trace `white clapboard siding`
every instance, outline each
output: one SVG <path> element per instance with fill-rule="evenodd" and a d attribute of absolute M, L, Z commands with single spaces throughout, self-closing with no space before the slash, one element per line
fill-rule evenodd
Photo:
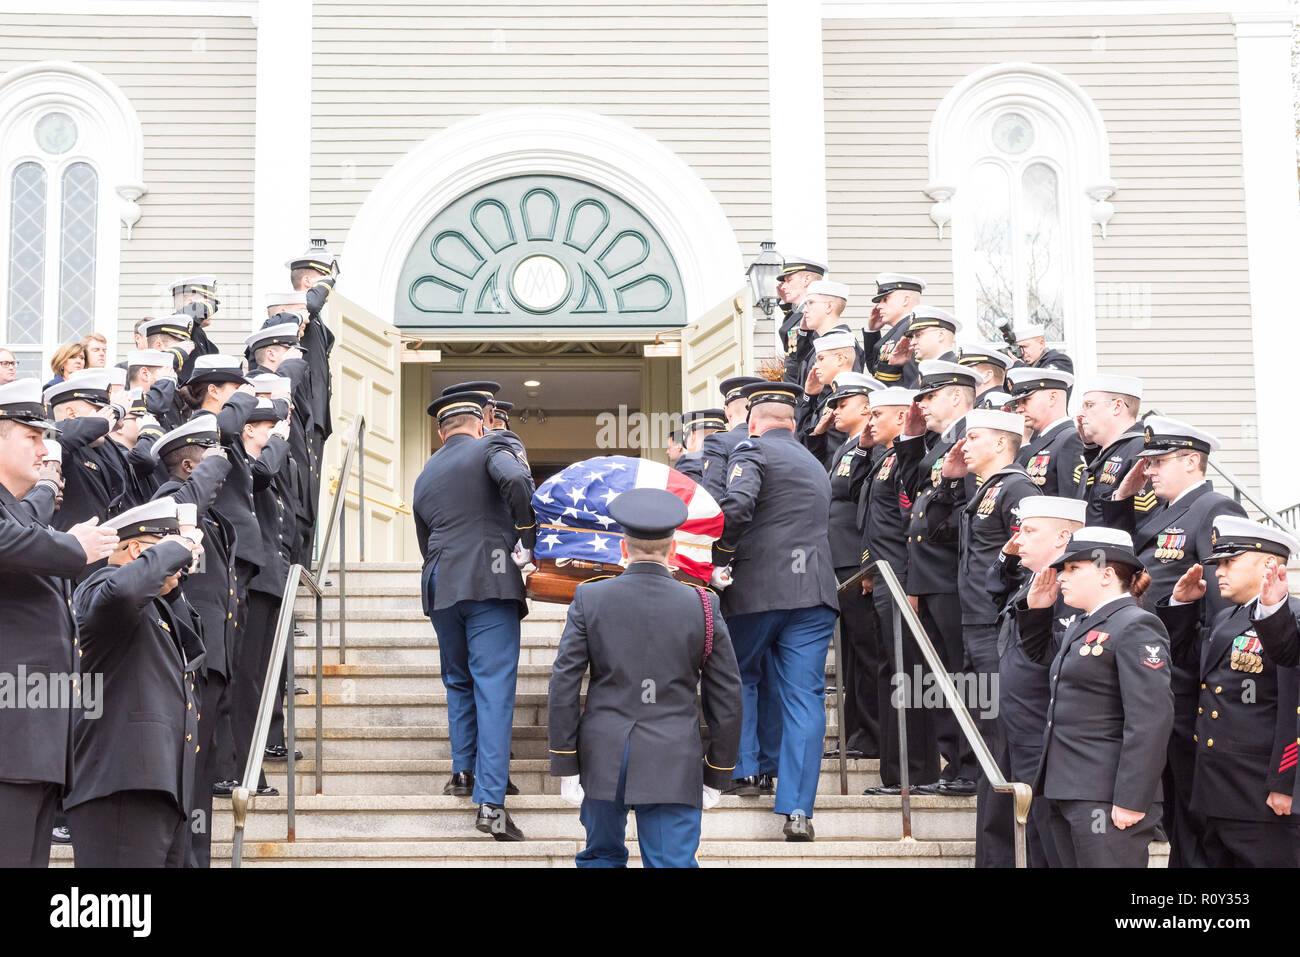
<path fill-rule="evenodd" d="M 184 275 L 209 272 L 219 277 L 221 309 L 208 334 L 227 351 L 241 352 L 250 317 L 256 57 L 256 30 L 250 17 L 0 14 L 0 72 L 42 60 L 66 60 L 94 69 L 118 85 L 137 111 L 144 137 L 144 181 L 149 191 L 139 201 L 142 214 L 128 242 L 122 229 L 121 277 L 97 277 L 119 282 L 118 351 L 132 347 L 131 328 L 140 317 L 170 313 L 169 281 Z M 116 208 L 100 212 L 116 219 Z"/>
<path fill-rule="evenodd" d="M 865 291 L 876 271 L 899 268 L 927 278 L 927 300 L 944 308 L 952 305 L 950 232 L 940 241 L 928 215 L 928 138 L 933 111 L 952 86 L 979 68 L 1006 61 L 1029 61 L 1055 68 L 1078 83 L 1098 106 L 1109 135 L 1115 211 L 1106 239 L 1093 238 L 1098 306 L 1111 284 L 1148 283 L 1152 319 L 1144 329 L 1099 312 L 1097 319 L 1098 362 L 1101 369 L 1140 375 L 1146 381 L 1147 405 L 1206 426 L 1224 441 L 1223 460 L 1253 489 L 1259 483 L 1235 35 L 1229 16 L 1190 15 L 1178 17 L 1027 18 L 903 21 L 825 20 L 823 27 L 830 258 L 837 277 Z"/>
<path fill-rule="evenodd" d="M 766 5 L 752 0 L 554 3 L 536 0 L 501 3 L 341 3 L 319 0 L 313 5 L 313 80 L 312 233 L 340 246 L 367 192 L 404 155 L 430 135 L 462 119 L 493 110 L 533 104 L 587 109 L 629 123 L 679 155 L 717 197 L 745 254 L 755 254 L 771 229 Z"/>

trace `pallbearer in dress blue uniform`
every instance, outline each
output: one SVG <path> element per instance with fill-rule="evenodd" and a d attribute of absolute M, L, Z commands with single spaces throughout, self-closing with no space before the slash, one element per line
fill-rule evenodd
<path fill-rule="evenodd" d="M 680 472 L 698 483 L 702 481 L 704 472 L 703 444 L 709 435 L 726 429 L 727 424 L 723 410 L 715 408 L 684 412 L 681 417 L 684 434 L 684 451 L 673 467 Z"/>
<path fill-rule="evenodd" d="M 536 537 L 536 520 L 531 504 L 532 478 L 523 462 L 498 433 L 483 434 L 485 395 L 481 392 L 462 392 L 439 397 L 428 408 L 437 421 L 443 445 L 430 458 L 414 486 L 413 507 L 417 538 L 425 562 L 422 577 L 423 604 L 437 634 L 443 682 L 447 691 L 453 774 L 443 793 L 463 794 L 472 789 L 473 800 L 480 805 L 475 827 L 499 841 L 522 841 L 523 835 L 505 810 L 510 746 L 520 640 L 520 620 L 527 612 L 520 569 L 529 562 Z"/>
<path fill-rule="evenodd" d="M 763 655 L 772 649 L 783 714 L 783 730 L 774 812 L 784 815 L 787 840 L 813 840 L 811 821 L 825 733 L 825 664 L 838 606 L 829 539 L 830 482 L 820 463 L 794 437 L 795 405 L 802 390 L 792 383 L 759 383 L 745 388 L 749 401 L 751 438 L 738 443 L 728 462 L 728 488 L 720 503 L 726 523 L 714 550 L 716 585 L 734 581 L 723 595 L 723 607 L 737 652 L 745 693 L 745 713 L 737 777 L 757 775 L 758 747 L 756 712 Z"/>
<path fill-rule="evenodd" d="M 1018 367 L 1007 372 L 1006 385 L 1018 411 L 1034 433 L 1022 446 L 1017 461 L 1023 466 L 1043 494 L 1049 496 L 1077 497 L 1086 466 L 1083 442 L 1075 422 L 1067 412 L 1068 393 L 1075 379 L 1069 372 Z"/>
<path fill-rule="evenodd" d="M 737 376 L 723 380 L 719 387 L 724 400 L 723 412 L 726 423 L 725 431 L 712 432 L 704 438 L 701 448 L 702 464 L 702 476 L 699 481 L 715 500 L 720 500 L 726 489 L 726 462 L 731 452 L 738 443 L 748 437 L 748 403 L 743 393 L 744 386 L 767 381 L 759 377 L 749 376 Z"/>
<path fill-rule="evenodd" d="M 1300 550 L 1300 543 L 1284 531 L 1230 515 L 1213 519 L 1213 553 L 1204 560 L 1217 580 L 1218 592 L 1229 604 L 1209 624 L 1202 622 L 1203 604 L 1210 595 L 1201 564 L 1192 564 L 1157 611 L 1169 630 L 1175 662 L 1181 659 L 1200 676 L 1199 704 L 1195 715 L 1195 768 L 1192 776 L 1190 807 L 1202 823 L 1201 843 L 1208 867 L 1300 867 L 1300 819 L 1293 804 L 1297 757 L 1296 719 L 1300 716 L 1300 677 L 1295 666 L 1300 660 L 1300 601 L 1290 596 L 1285 582 L 1286 561 Z"/>
<path fill-rule="evenodd" d="M 1141 569 L 1128 533 L 1101 527 L 1084 527 L 1074 534 L 1060 559 L 1036 576 L 1027 598 L 1029 608 L 1051 608 L 1059 597 L 1083 612 L 1058 640 L 1055 635 L 1024 636 L 1022 644 L 1032 661 L 1051 662 L 1049 698 L 1042 756 L 1034 782 L 1034 792 L 1049 801 L 1051 829 L 1064 867 L 1148 867 L 1148 847 L 1161 816 L 1161 774 L 1174 713 L 1168 635 L 1157 617 L 1139 608 L 1128 590 Z"/>
<path fill-rule="evenodd" d="M 441 393 L 443 397 L 458 393 L 469 392 L 478 393 L 484 397 L 486 403 L 483 410 L 484 422 L 484 433 L 493 433 L 511 449 L 527 468 L 526 450 L 521 439 L 506 427 L 497 414 L 504 404 L 506 416 L 513 407 L 513 403 L 499 403 L 497 397 L 501 387 L 500 383 L 488 380 L 476 380 L 452 384 L 444 388 Z"/>
<path fill-rule="evenodd" d="M 701 806 L 712 806 L 734 771 L 741 721 L 741 688 L 734 652 L 715 597 L 707 589 L 686 587 L 672 577 L 673 533 L 688 517 L 687 507 L 677 496 L 661 489 L 635 488 L 611 500 L 608 512 L 624 531 L 621 550 L 628 567 L 617 577 L 578 585 L 559 646 L 548 693 L 548 738 L 552 776 L 562 777 L 561 795 L 580 806 L 588 844 L 575 860 L 579 867 L 625 867 L 627 810 L 636 810 L 639 846 L 645 867 L 693 867 L 700 838 Z M 696 691 L 711 738 L 703 759 Z M 580 704 L 582 679 L 590 671 L 585 709 Z"/>

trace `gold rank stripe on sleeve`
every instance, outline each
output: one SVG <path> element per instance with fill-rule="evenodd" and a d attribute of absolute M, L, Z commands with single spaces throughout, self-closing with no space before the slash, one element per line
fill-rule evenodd
<path fill-rule="evenodd" d="M 1134 506 L 1136 510 L 1143 512 L 1149 512 L 1157 506 L 1158 500 L 1153 490 L 1145 493 L 1140 493 L 1134 497 Z"/>
<path fill-rule="evenodd" d="M 706 764 L 711 768 L 715 770 L 724 771 L 730 771 L 734 770 L 735 766 L 723 767 L 716 766 L 711 763 L 706 756 L 705 760 Z"/>
<path fill-rule="evenodd" d="M 548 749 L 549 753 L 558 754 L 575 754 L 578 752 L 575 750 L 564 750 Z"/>

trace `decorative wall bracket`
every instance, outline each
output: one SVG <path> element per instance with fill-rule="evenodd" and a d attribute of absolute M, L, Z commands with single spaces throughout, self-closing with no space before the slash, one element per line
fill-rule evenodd
<path fill-rule="evenodd" d="M 126 239 L 130 241 L 133 227 L 141 217 L 142 211 L 137 202 L 148 190 L 142 183 L 134 182 L 129 182 L 117 185 L 116 190 L 120 200 L 119 207 L 119 217 L 126 229 Z"/>
<path fill-rule="evenodd" d="M 1100 232 L 1103 239 L 1107 238 L 1107 225 L 1114 213 L 1114 205 L 1107 200 L 1115 193 L 1116 187 L 1113 182 L 1106 182 L 1089 187 L 1084 191 L 1093 202 L 1090 210 L 1091 220 L 1100 227 Z"/>
<path fill-rule="evenodd" d="M 951 220 L 951 198 L 955 192 L 955 188 L 950 186 L 937 184 L 929 184 L 923 191 L 934 201 L 929 213 L 929 217 L 938 229 L 938 238 L 942 241 L 944 234 L 944 228 Z"/>

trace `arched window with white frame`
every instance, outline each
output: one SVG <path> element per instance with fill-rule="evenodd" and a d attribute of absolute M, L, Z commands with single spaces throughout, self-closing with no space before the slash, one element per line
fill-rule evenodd
<path fill-rule="evenodd" d="M 1094 317 L 1093 232 L 1099 225 L 1102 236 L 1113 209 L 1106 200 L 1116 189 L 1110 180 L 1108 142 L 1102 117 L 1086 93 L 1067 77 L 1051 69 L 1029 63 L 1006 63 L 980 70 L 960 82 L 945 97 L 935 114 L 930 131 L 931 218 L 941 230 L 951 221 L 954 304 L 958 316 L 968 323 L 965 339 L 1001 340 L 1000 326 L 1040 326 L 1050 345 L 1070 352 L 1079 375 L 1095 371 L 1096 337 Z"/>
<path fill-rule="evenodd" d="M 4 311 L 0 326 L 0 346 L 14 352 L 21 374 L 48 378 L 51 353 L 61 344 L 97 331 L 115 344 L 121 233 L 138 221 L 141 212 L 135 202 L 142 194 L 142 135 L 136 113 L 118 87 L 98 73 L 75 64 L 52 61 L 20 67 L 0 77 L 0 165 L 5 201 L 0 207 L 0 300 Z"/>

